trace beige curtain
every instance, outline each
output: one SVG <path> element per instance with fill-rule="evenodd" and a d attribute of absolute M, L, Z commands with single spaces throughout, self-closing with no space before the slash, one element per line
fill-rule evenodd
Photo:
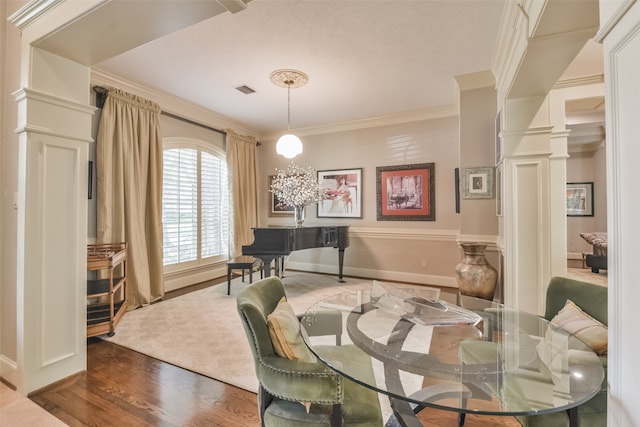
<path fill-rule="evenodd" d="M 97 243 L 128 242 L 126 295 L 128 306 L 133 308 L 148 304 L 164 295 L 162 240 L 162 142 L 159 124 L 160 109 L 157 104 L 116 89 L 109 89 L 100 120 L 96 151 L 97 189 Z"/>
<path fill-rule="evenodd" d="M 230 175 L 231 193 L 233 204 L 233 218 L 234 228 L 233 251 L 231 256 L 241 255 L 241 246 L 252 243 L 253 239 L 252 227 L 257 227 L 258 223 L 257 192 L 257 152 L 255 137 L 241 136 L 231 130 L 227 130 L 226 144 L 227 148 L 227 163 Z"/>

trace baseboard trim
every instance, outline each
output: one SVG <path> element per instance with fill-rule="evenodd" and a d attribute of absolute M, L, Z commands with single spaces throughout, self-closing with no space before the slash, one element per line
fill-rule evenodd
<path fill-rule="evenodd" d="M 177 290 L 189 286 L 222 277 L 227 275 L 226 264 L 204 269 L 197 271 L 166 274 L 164 278 L 164 288 L 166 292 Z"/>
<path fill-rule="evenodd" d="M 16 387 L 17 385 L 18 372 L 17 363 L 7 357 L 3 355 L 0 355 L 0 376 L 5 382 L 10 384 Z"/>
<path fill-rule="evenodd" d="M 430 285 L 457 288 L 458 286 L 455 277 L 430 275 L 384 270 L 377 270 L 366 268 L 351 267 L 345 266 L 343 273 L 346 276 L 364 277 L 373 279 L 394 281 Z M 314 273 L 332 274 L 337 275 L 339 270 L 336 265 L 315 264 L 291 261 L 285 264 L 285 268 Z"/>

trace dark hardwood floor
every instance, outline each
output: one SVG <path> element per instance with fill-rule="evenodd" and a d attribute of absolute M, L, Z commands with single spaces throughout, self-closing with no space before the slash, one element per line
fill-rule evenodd
<path fill-rule="evenodd" d="M 30 399 L 70 426 L 202 426 L 251 427 L 260 425 L 255 394 L 172 365 L 97 338 L 87 340 L 87 370 L 32 394 Z M 457 426 L 457 413 L 434 410 L 425 410 L 418 417 L 426 426 Z M 467 415 L 465 427 L 494 426 L 519 426 L 514 418 Z M 212 282 L 168 294 L 164 300 L 207 286 L 226 281 L 222 278 Z"/>
<path fill-rule="evenodd" d="M 88 362 L 87 371 L 38 392 L 29 398 L 70 426 L 222 426 L 239 427 L 259 425 L 256 398 L 254 394 L 174 366 L 108 342 L 97 339 L 88 343 Z"/>

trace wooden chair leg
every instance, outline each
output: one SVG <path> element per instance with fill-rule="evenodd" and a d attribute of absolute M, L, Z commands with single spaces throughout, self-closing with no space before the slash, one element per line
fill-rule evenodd
<path fill-rule="evenodd" d="M 266 409 L 273 400 L 273 396 L 268 392 L 260 384 L 259 389 L 259 412 L 261 424 L 262 427 L 265 427 L 264 420 L 264 414 Z"/>
<path fill-rule="evenodd" d="M 341 427 L 343 423 L 342 414 L 342 405 L 340 404 L 334 404 L 331 419 L 331 426 L 334 427 Z"/>

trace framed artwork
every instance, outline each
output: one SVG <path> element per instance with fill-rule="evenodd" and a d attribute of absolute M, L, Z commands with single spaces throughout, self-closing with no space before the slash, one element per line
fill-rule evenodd
<path fill-rule="evenodd" d="M 500 217 L 503 211 L 503 203 L 502 199 L 503 191 L 503 166 L 501 163 L 496 169 L 496 186 L 495 184 L 496 192 L 496 215 Z"/>
<path fill-rule="evenodd" d="M 88 161 L 88 199 L 92 199 L 93 181 L 93 161 L 89 160 L 91 161 Z"/>
<path fill-rule="evenodd" d="M 593 182 L 577 182 L 573 183 L 567 183 L 566 192 L 567 216 L 588 216 L 586 217 L 594 216 L 593 199 L 594 193 Z"/>
<path fill-rule="evenodd" d="M 435 221 L 435 163 L 429 163 L 407 165 L 376 167 L 377 220 L 404 221 Z"/>
<path fill-rule="evenodd" d="M 475 168 L 463 169 L 462 183 L 461 181 L 463 198 L 467 199 L 486 198 L 493 198 L 493 167 L 484 167 L 482 168 Z"/>
<path fill-rule="evenodd" d="M 455 211 L 456 213 L 460 213 L 460 179 L 459 168 L 455 168 L 454 171 L 454 177 L 455 199 Z"/>
<path fill-rule="evenodd" d="M 274 193 L 270 191 L 273 180 L 276 175 L 269 175 L 269 187 L 268 185 L 269 192 L 269 211 L 268 216 L 272 217 L 293 216 L 294 214 L 294 210 L 293 206 L 280 206 L 279 201 L 277 197 Z"/>
<path fill-rule="evenodd" d="M 352 169 L 328 170 L 318 171 L 318 181 L 321 187 L 325 192 L 326 198 L 317 204 L 317 217 L 358 218 L 362 218 L 362 168 L 356 168 Z"/>
<path fill-rule="evenodd" d="M 501 113 L 502 112 L 498 111 L 495 121 L 495 162 L 496 166 L 501 162 L 502 158 L 502 143 L 500 135 L 501 131 Z"/>

